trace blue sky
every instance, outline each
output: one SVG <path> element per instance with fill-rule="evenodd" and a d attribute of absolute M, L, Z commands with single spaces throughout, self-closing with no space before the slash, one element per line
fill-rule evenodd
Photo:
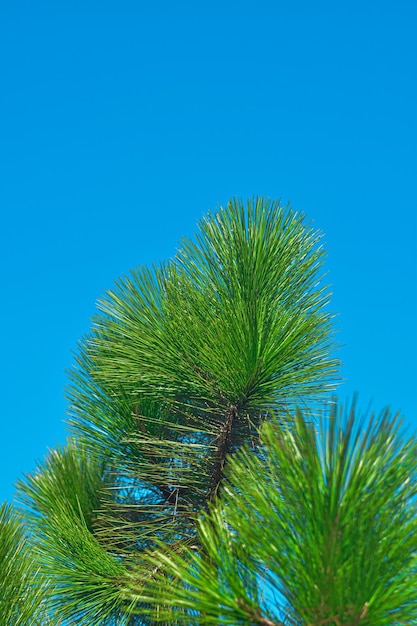
<path fill-rule="evenodd" d="M 2 354 L 1 375 L 0 500 L 12 498 L 14 482 L 64 436 L 66 369 L 70 367 L 78 338 L 87 332 L 96 301 L 117 277 L 133 267 L 172 257 L 181 235 L 191 235 L 201 214 L 234 196 L 263 195 L 288 201 L 324 231 L 328 255 L 327 268 L 334 295 L 331 309 L 340 314 L 337 323 L 345 383 L 340 389 L 342 399 L 358 390 L 359 405 L 400 409 L 411 429 L 417 426 L 416 318 L 417 96 L 415 77 L 417 5 L 414 1 L 353 1 L 161 2 L 94 1 L 30 2 L 18 1 L 0 6 L 1 97 L 0 102 L 0 191 L 2 288 L 1 295 Z"/>

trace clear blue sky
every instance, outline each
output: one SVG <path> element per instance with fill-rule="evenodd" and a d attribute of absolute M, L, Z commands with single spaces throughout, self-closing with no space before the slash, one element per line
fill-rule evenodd
<path fill-rule="evenodd" d="M 290 201 L 295 209 L 304 211 L 325 234 L 334 309 L 337 313 L 345 382 L 339 393 L 344 398 L 358 390 L 361 407 L 372 399 L 377 410 L 388 404 L 402 411 L 413 430 L 417 426 L 416 377 L 416 277 L 417 141 L 416 43 L 417 5 L 414 0 L 376 1 L 256 1 L 167 2 L 65 0 L 58 2 L 1 2 L 0 17 L 1 96 L 0 101 L 1 322 L 2 334 L 1 383 L 0 500 L 12 497 L 15 479 L 34 468 L 36 459 L 65 438 L 65 371 L 71 364 L 78 337 L 87 332 L 96 301 L 119 275 L 138 265 L 171 257 L 182 234 L 191 235 L 201 214 L 236 195 L 245 197 L 257 194 Z"/>

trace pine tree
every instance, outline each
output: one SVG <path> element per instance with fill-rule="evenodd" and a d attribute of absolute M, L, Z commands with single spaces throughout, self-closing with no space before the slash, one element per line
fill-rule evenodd
<path fill-rule="evenodd" d="M 417 623 L 417 520 L 416 515 L 417 441 L 402 432 L 400 418 L 386 410 L 379 415 L 361 416 L 354 404 L 348 411 L 334 403 L 317 423 L 310 422 L 298 409 L 294 423 L 278 424 L 273 420 L 263 425 L 260 446 L 263 454 L 255 454 L 247 447 L 237 453 L 229 463 L 223 495 L 198 522 L 198 549 L 190 546 L 184 554 L 164 548 L 148 557 L 152 564 L 164 563 L 154 582 L 153 603 L 165 603 L 165 612 L 159 611 L 159 619 L 167 618 L 172 607 L 180 608 L 176 618 L 184 624 L 255 624 L 261 626 L 324 626 L 391 626 Z"/>
<path fill-rule="evenodd" d="M 139 269 L 118 281 L 100 302 L 91 333 L 81 341 L 69 391 L 71 436 L 67 445 L 52 452 L 33 475 L 21 480 L 19 489 L 30 531 L 31 558 L 43 574 L 38 583 L 28 585 L 43 596 L 41 607 L 51 624 L 264 624 L 388 624 L 413 614 L 413 598 L 392 581 L 415 580 L 412 503 L 416 482 L 412 443 L 402 444 L 389 419 L 355 439 L 353 421 L 322 431 L 326 445 L 321 448 L 315 438 L 314 411 L 319 396 L 327 397 L 337 378 L 328 290 L 322 283 L 324 253 L 320 234 L 290 208 L 260 198 L 245 204 L 236 200 L 202 220 L 195 240 L 184 239 L 174 259 L 165 265 Z M 348 593 L 354 575 L 363 576 L 371 555 L 364 544 L 367 533 L 374 538 L 375 571 L 381 575 L 381 591 L 358 580 L 364 594 Z M 338 505 L 345 507 L 350 525 L 357 512 L 363 523 L 357 533 L 351 528 L 339 547 Z M 369 508 L 354 508 L 354 496 L 362 497 L 375 487 L 379 495 Z M 384 548 L 399 540 L 401 546 L 386 576 L 382 566 L 388 562 Z M 381 516 L 391 532 L 386 537 L 371 529 Z M 398 454 L 384 449 L 378 428 L 389 437 Z M 314 530 L 316 524 L 326 524 L 335 545 Z M 346 546 L 354 537 L 359 554 L 349 561 Z M 397 525 L 387 524 L 394 506 L 401 502 Z M 330 549 L 330 572 L 317 574 Z M 311 569 L 301 552 L 311 543 Z M 375 475 L 376 460 L 386 453 L 387 461 Z M 391 602 L 374 599 L 395 591 Z M 401 567 L 400 580 L 391 573 L 394 567 Z M 398 612 L 405 603 L 412 607 L 407 614 Z M 354 446 L 368 459 L 363 466 Z M 389 613 L 393 621 L 374 621 Z M 367 448 L 378 451 L 377 457 L 365 454 Z"/>
<path fill-rule="evenodd" d="M 43 601 L 43 587 L 46 582 L 39 571 L 35 557 L 30 548 L 24 526 L 24 521 L 17 511 L 7 504 L 2 504 L 0 508 L 0 623 L 5 625 L 24 626 L 28 625 L 39 626 L 46 623 L 45 603 Z"/>

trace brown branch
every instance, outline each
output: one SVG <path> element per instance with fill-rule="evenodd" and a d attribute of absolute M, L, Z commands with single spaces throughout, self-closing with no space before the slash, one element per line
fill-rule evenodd
<path fill-rule="evenodd" d="M 221 427 L 220 433 L 219 435 L 213 474 L 208 499 L 210 501 L 214 499 L 218 493 L 228 453 L 230 449 L 233 431 L 234 422 L 238 415 L 237 407 L 235 405 L 231 405 L 227 409 L 224 422 Z"/>
<path fill-rule="evenodd" d="M 261 615 L 260 610 L 256 608 L 248 606 L 248 605 L 244 599 L 241 598 L 237 600 L 237 605 L 247 613 L 247 617 L 253 622 L 260 626 L 284 626 L 284 623 L 280 621 L 278 622 L 274 622 L 265 617 Z"/>
<path fill-rule="evenodd" d="M 165 485 L 156 485 L 162 494 L 165 502 L 170 504 L 175 503 L 175 502 L 178 497 L 179 492 L 179 488 L 172 488 L 168 487 Z"/>
<path fill-rule="evenodd" d="M 340 618 L 345 618 L 355 612 L 354 608 L 351 608 L 341 614 L 334 615 L 308 625 L 311 626 L 324 626 L 332 622 L 336 624 L 336 626 L 341 626 Z M 367 616 L 369 604 L 366 601 L 361 612 L 352 623 L 352 626 L 356 626 Z"/>
<path fill-rule="evenodd" d="M 367 616 L 369 604 L 367 603 L 369 602 L 365 602 L 362 611 L 353 623 L 353 625 L 351 626 L 357 626 L 358 623 Z"/>

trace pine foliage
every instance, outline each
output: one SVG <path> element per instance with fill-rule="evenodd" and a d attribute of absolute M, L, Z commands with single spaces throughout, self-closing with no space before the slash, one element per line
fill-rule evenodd
<path fill-rule="evenodd" d="M 307 626 L 409 624 L 416 616 L 415 486 L 415 444 L 401 440 L 395 421 L 387 415 L 363 428 L 352 413 L 345 419 L 337 408 L 318 425 L 313 416 L 319 397 L 328 398 L 338 379 L 328 289 L 323 282 L 324 253 L 319 232 L 306 223 L 304 216 L 276 202 L 258 198 L 245 204 L 236 199 L 201 221 L 195 239 L 183 239 L 175 257 L 166 264 L 132 271 L 100 299 L 90 334 L 81 340 L 69 391 L 71 439 L 41 462 L 36 472 L 18 483 L 27 531 L 24 541 L 19 514 L 3 510 L 0 534 L 14 537 L 17 555 L 2 582 L 10 597 L 33 597 L 43 612 L 42 624 L 66 625 L 245 624 Z M 23 608 L 18 623 L 6 605 L 0 609 L 0 621 L 8 626 L 36 624 L 37 612 L 28 617 Z"/>
<path fill-rule="evenodd" d="M 39 626 L 47 623 L 42 619 L 46 617 L 45 606 L 42 590 L 44 581 L 42 574 L 38 570 L 38 565 L 29 546 L 23 518 L 10 505 L 4 504 L 0 506 L 0 623 L 9 626 L 24 626 L 30 624 L 34 626 Z"/>
<path fill-rule="evenodd" d="M 155 583 L 155 598 L 163 599 L 168 607 L 181 607 L 181 619 L 187 624 L 320 625 L 388 626 L 417 623 L 417 519 L 416 512 L 417 476 L 417 441 L 402 432 L 399 416 L 385 411 L 380 415 L 361 416 L 353 406 L 348 412 L 334 404 L 320 421 L 318 428 L 297 410 L 294 424 L 279 425 L 274 421 L 263 425 L 261 440 L 262 455 L 256 455 L 247 447 L 234 456 L 228 467 L 223 496 L 199 522 L 199 537 L 203 551 L 189 547 L 185 556 L 164 549 L 150 557 L 153 563 L 165 563 Z"/>

